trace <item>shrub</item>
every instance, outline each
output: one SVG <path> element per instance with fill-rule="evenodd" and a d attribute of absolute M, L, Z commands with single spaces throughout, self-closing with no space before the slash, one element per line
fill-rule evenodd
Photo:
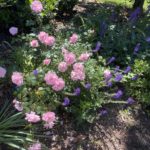
<path fill-rule="evenodd" d="M 39 51 L 40 55 L 37 56 L 38 62 L 41 62 L 34 70 L 17 75 L 17 78 L 22 82 L 15 81 L 12 76 L 12 82 L 18 85 L 17 90 L 15 93 L 15 97 L 20 101 L 21 101 L 25 112 L 29 112 L 32 111 L 37 112 L 38 115 L 41 115 L 47 111 L 57 112 L 58 113 L 63 110 L 72 114 L 79 124 L 80 123 L 85 120 L 91 122 L 95 119 L 97 111 L 105 104 L 110 103 L 120 103 L 127 104 L 128 102 L 124 101 L 120 101 L 123 94 L 127 96 L 122 100 L 124 100 L 131 95 L 125 93 L 120 90 L 119 82 L 124 83 L 128 80 L 132 78 L 135 74 L 134 72 L 130 73 L 130 67 L 127 67 L 126 73 L 119 69 L 116 74 L 115 69 L 110 69 L 108 65 L 113 61 L 113 58 L 107 62 L 101 56 L 97 56 L 95 50 L 91 51 L 90 45 L 81 43 L 81 39 L 75 33 L 68 39 L 70 40 L 65 39 L 62 46 L 60 41 L 49 35 L 45 32 L 40 32 L 38 35 L 38 41 L 34 36 L 34 39 L 29 42 L 31 49 L 35 51 Z M 113 101 L 114 99 L 118 99 L 118 101 Z M 23 76 L 23 82 L 21 81 Z"/>

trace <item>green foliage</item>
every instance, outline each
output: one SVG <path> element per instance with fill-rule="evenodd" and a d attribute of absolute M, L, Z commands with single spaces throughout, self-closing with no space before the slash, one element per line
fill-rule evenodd
<path fill-rule="evenodd" d="M 9 101 L 4 102 L 6 103 L 0 105 L 0 139 L 0 144 L 4 144 L 9 146 L 13 148 L 14 149 L 25 150 L 24 146 L 29 142 L 31 142 L 33 141 L 31 137 L 33 136 L 29 133 L 29 131 L 25 129 L 26 122 L 25 121 L 23 117 L 22 113 L 15 113 L 15 112 L 12 108 Z"/>
<path fill-rule="evenodd" d="M 0 8 L 1 14 L 0 16 L 1 32 L 5 32 L 4 31 L 9 29 L 10 26 L 16 26 L 20 28 L 20 31 L 24 26 L 25 28 L 26 22 L 26 20 L 32 19 L 31 20 L 34 18 L 32 14 L 31 16 L 31 9 L 30 11 L 29 1 L 27 0 L 21 0 L 23 1 L 17 0 L 8 0 L 6 1 L 2 1 L 0 4 Z"/>
<path fill-rule="evenodd" d="M 136 60 L 134 65 L 133 70 L 134 73 L 139 75 L 138 79 L 135 83 L 135 81 L 130 82 L 129 81 L 127 85 L 126 85 L 130 94 L 131 95 L 132 95 L 137 98 L 138 101 L 145 105 L 150 105 L 150 95 L 149 91 L 150 87 L 149 80 L 150 82 L 150 63 L 146 61 L 142 60 Z"/>

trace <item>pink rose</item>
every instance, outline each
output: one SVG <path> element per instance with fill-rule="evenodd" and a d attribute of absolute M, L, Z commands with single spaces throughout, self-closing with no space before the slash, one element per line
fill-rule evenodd
<path fill-rule="evenodd" d="M 75 71 L 74 69 L 71 73 L 71 78 L 73 81 L 77 81 L 80 80 L 81 81 L 85 79 L 85 73 L 81 71 L 77 70 Z"/>
<path fill-rule="evenodd" d="M 67 64 L 67 65 L 71 65 L 76 61 L 76 57 L 74 53 L 70 52 L 65 54 L 64 55 L 64 59 Z"/>
<path fill-rule="evenodd" d="M 60 91 L 64 89 L 65 85 L 65 83 L 63 79 L 62 78 L 58 78 L 55 82 L 55 83 L 52 87 L 53 90 L 56 91 Z"/>
<path fill-rule="evenodd" d="M 79 60 L 84 62 L 88 60 L 90 58 L 91 54 L 89 53 L 84 53 L 80 55 Z"/>
<path fill-rule="evenodd" d="M 36 123 L 40 121 L 40 116 L 38 115 L 36 115 L 36 113 L 31 111 L 30 113 L 26 113 L 25 116 L 26 114 L 25 120 L 26 120 L 31 123 Z"/>
<path fill-rule="evenodd" d="M 111 71 L 110 73 L 110 69 L 109 71 L 108 69 L 104 71 L 104 77 L 107 81 L 108 80 L 112 77 Z"/>
<path fill-rule="evenodd" d="M 78 39 L 78 35 L 74 33 L 70 38 L 69 41 L 71 44 L 75 44 L 76 43 Z"/>
<path fill-rule="evenodd" d="M 53 127 L 55 123 L 53 122 L 46 122 L 44 125 L 44 126 L 46 129 L 50 129 L 53 128 Z"/>
<path fill-rule="evenodd" d="M 11 79 L 12 79 L 12 82 L 18 86 L 24 85 L 23 84 L 23 77 L 22 73 L 18 72 L 13 72 Z"/>
<path fill-rule="evenodd" d="M 75 63 L 73 66 L 73 70 L 75 71 L 79 71 L 84 72 L 84 65 L 81 63 Z"/>
<path fill-rule="evenodd" d="M 58 70 L 61 72 L 65 72 L 68 68 L 68 66 L 66 62 L 60 62 L 58 66 Z"/>
<path fill-rule="evenodd" d="M 54 122 L 56 119 L 55 113 L 53 112 L 47 112 L 42 115 L 42 120 L 46 122 Z"/>
<path fill-rule="evenodd" d="M 48 34 L 45 32 L 41 31 L 38 35 L 38 38 L 41 43 L 44 43 L 47 38 L 48 38 Z"/>
<path fill-rule="evenodd" d="M 40 13 L 43 9 L 42 3 L 38 0 L 34 0 L 31 4 L 31 6 L 30 6 L 33 12 L 38 13 Z"/>
<path fill-rule="evenodd" d="M 56 73 L 50 71 L 46 74 L 45 75 L 44 80 L 45 80 L 47 85 L 53 85 L 57 82 L 58 78 L 58 75 L 57 77 Z"/>
<path fill-rule="evenodd" d="M 34 144 L 29 147 L 28 150 L 41 150 L 41 144 L 38 142 Z"/>
<path fill-rule="evenodd" d="M 39 45 L 38 41 L 37 40 L 33 40 L 30 42 L 30 46 L 33 47 L 38 47 Z"/>
<path fill-rule="evenodd" d="M 43 61 L 44 66 L 45 65 L 49 65 L 51 63 L 51 59 L 47 58 Z"/>
<path fill-rule="evenodd" d="M 16 27 L 12 27 L 9 29 L 9 33 L 14 36 L 15 35 L 18 33 L 18 28 Z"/>
<path fill-rule="evenodd" d="M 6 74 L 6 69 L 2 67 L 0 67 L 0 78 L 4 78 Z"/>
<path fill-rule="evenodd" d="M 49 36 L 45 38 L 44 43 L 45 45 L 49 46 L 53 46 L 55 42 L 55 38 L 53 36 Z"/>
<path fill-rule="evenodd" d="M 22 103 L 18 101 L 15 99 L 13 101 L 14 107 L 17 109 L 15 110 L 22 111 L 23 109 Z"/>
<path fill-rule="evenodd" d="M 54 125 L 55 120 L 56 122 L 56 117 L 54 112 L 47 112 L 42 115 L 42 120 L 45 121 L 44 127 L 48 129 L 48 128 L 52 128 Z"/>

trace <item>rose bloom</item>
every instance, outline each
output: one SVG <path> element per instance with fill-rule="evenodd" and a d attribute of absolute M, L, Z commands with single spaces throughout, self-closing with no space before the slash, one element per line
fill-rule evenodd
<path fill-rule="evenodd" d="M 33 47 L 38 47 L 39 45 L 38 41 L 37 40 L 33 40 L 30 42 L 30 46 Z"/>
<path fill-rule="evenodd" d="M 42 120 L 46 122 L 54 122 L 56 119 L 55 113 L 53 112 L 47 112 L 42 115 Z"/>
<path fill-rule="evenodd" d="M 40 13 L 43 9 L 42 3 L 38 0 L 34 0 L 31 4 L 31 6 L 30 6 L 33 12 L 38 13 Z"/>
<path fill-rule="evenodd" d="M 26 114 L 25 120 L 26 120 L 31 123 L 36 123 L 40 121 L 40 116 L 38 115 L 36 115 L 36 113 L 31 111 L 30 113 L 26 113 L 25 116 Z"/>
<path fill-rule="evenodd" d="M 55 123 L 53 122 L 46 122 L 44 125 L 44 126 L 46 129 L 50 129 L 53 128 L 53 127 Z"/>
<path fill-rule="evenodd" d="M 78 39 L 78 35 L 74 33 L 70 38 L 69 41 L 71 44 L 75 44 L 76 43 Z"/>
<path fill-rule="evenodd" d="M 58 75 L 57 77 L 56 73 L 50 71 L 46 74 L 45 75 L 44 80 L 45 80 L 47 85 L 54 85 L 58 80 Z"/>
<path fill-rule="evenodd" d="M 70 52 L 65 54 L 64 55 L 64 59 L 67 64 L 67 65 L 71 65 L 76 61 L 76 57 L 74 53 Z"/>
<path fill-rule="evenodd" d="M 38 38 L 41 43 L 45 43 L 46 38 L 48 38 L 48 34 L 46 32 L 42 31 L 38 34 Z"/>
<path fill-rule="evenodd" d="M 79 71 L 84 72 L 84 65 L 81 63 L 75 63 L 73 66 L 73 70 L 75 71 Z"/>
<path fill-rule="evenodd" d="M 49 65 L 51 63 L 51 59 L 47 58 L 43 61 L 44 66 L 45 65 Z"/>
<path fill-rule="evenodd" d="M 105 80 L 109 80 L 112 76 L 112 75 L 110 71 L 110 69 L 109 71 L 108 69 L 104 71 L 104 76 Z"/>
<path fill-rule="evenodd" d="M 2 67 L 0 67 L 0 78 L 4 78 L 6 74 L 6 69 Z"/>
<path fill-rule="evenodd" d="M 23 109 L 22 103 L 18 101 L 15 99 L 14 98 L 13 102 L 15 109 L 19 111 L 22 111 Z"/>
<path fill-rule="evenodd" d="M 68 66 L 66 62 L 60 62 L 58 66 L 58 70 L 61 72 L 65 72 L 68 68 Z"/>
<path fill-rule="evenodd" d="M 55 42 L 55 38 L 53 36 L 50 36 L 46 37 L 44 41 L 43 41 L 45 45 L 49 46 L 53 46 Z"/>
<path fill-rule="evenodd" d="M 90 58 L 91 54 L 89 53 L 84 53 L 80 55 L 79 60 L 84 62 L 88 60 Z"/>
<path fill-rule="evenodd" d="M 38 142 L 34 144 L 29 147 L 28 150 L 41 150 L 41 144 Z"/>
<path fill-rule="evenodd" d="M 14 36 L 15 35 L 18 33 L 18 28 L 16 27 L 13 27 L 9 28 L 9 33 Z"/>
<path fill-rule="evenodd" d="M 55 82 L 55 83 L 52 87 L 53 90 L 55 91 L 59 91 L 63 90 L 65 86 L 65 82 L 62 78 L 58 78 Z"/>
<path fill-rule="evenodd" d="M 76 71 L 74 69 L 71 73 L 71 79 L 74 81 L 82 80 L 81 81 L 85 79 L 85 73 L 81 71 Z"/>
<path fill-rule="evenodd" d="M 11 79 L 12 79 L 12 82 L 18 86 L 24 85 L 23 84 L 23 77 L 22 73 L 18 72 L 13 72 Z"/>

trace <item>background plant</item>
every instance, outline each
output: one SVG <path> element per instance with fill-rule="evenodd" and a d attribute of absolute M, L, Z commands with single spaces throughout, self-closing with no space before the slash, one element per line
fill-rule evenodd
<path fill-rule="evenodd" d="M 15 149 L 24 150 L 25 150 L 24 146 L 28 143 L 32 142 L 33 141 L 32 137 L 33 137 L 29 131 L 25 129 L 26 121 L 25 121 L 23 116 L 22 113 L 17 113 L 13 110 L 9 101 L 4 102 L 6 103 L 0 105 L 1 108 L 0 113 L 0 144 L 4 144 L 9 146 Z"/>

